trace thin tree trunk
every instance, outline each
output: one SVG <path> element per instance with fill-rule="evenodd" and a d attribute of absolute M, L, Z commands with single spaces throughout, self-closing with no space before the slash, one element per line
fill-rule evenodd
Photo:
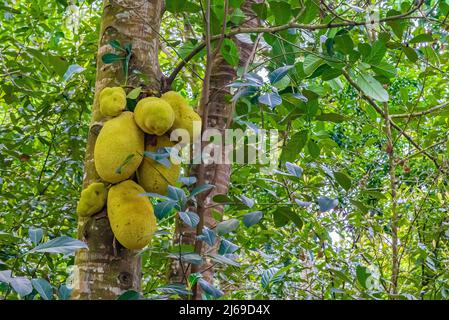
<path fill-rule="evenodd" d="M 212 215 L 211 205 L 215 204 L 211 199 L 218 194 L 226 194 L 229 188 L 231 168 L 229 164 L 201 164 L 192 168 L 192 175 L 198 176 L 199 170 L 203 170 L 204 178 L 205 182 L 216 186 L 209 193 L 205 192 L 206 196 L 199 199 L 198 204 L 197 213 L 201 217 L 201 221 L 196 231 L 183 224 L 178 218 L 175 235 L 175 243 L 181 244 L 195 245 L 195 251 L 202 253 L 205 249 L 201 241 L 196 241 L 196 235 L 202 233 L 203 226 L 213 229 L 219 221 L 215 220 Z M 226 86 L 236 78 L 236 69 L 224 60 L 221 54 L 217 54 L 212 62 L 212 68 L 209 87 L 209 100 L 206 105 L 207 112 L 199 112 L 207 115 L 207 125 L 205 129 L 213 128 L 219 130 L 222 135 L 222 141 L 224 141 L 225 128 L 227 130 L 232 114 L 232 105 L 227 103 L 226 96 L 230 94 L 230 89 Z M 198 268 L 193 265 L 190 271 L 187 264 L 181 265 L 178 260 L 173 260 L 170 266 L 169 275 L 169 283 L 180 283 L 185 282 L 185 280 L 191 272 L 200 272 L 205 280 L 211 282 L 213 278 L 214 270 L 211 261 L 207 261 Z M 254 27 L 258 26 L 260 22 L 251 7 L 255 0 L 246 0 L 242 7 L 242 10 L 246 16 L 245 22 L 241 26 L 248 27 Z M 254 44 L 242 42 L 236 39 L 234 39 L 240 52 L 240 66 L 245 66 L 252 55 Z M 193 299 L 197 300 L 201 299 L 201 290 L 194 288 Z M 223 205 L 214 205 L 213 210 L 223 213 Z M 207 248 L 207 252 L 212 254 L 217 252 L 218 243 L 214 248 Z M 223 148 L 222 159 L 226 156 Z"/>
<path fill-rule="evenodd" d="M 158 93 L 161 86 L 160 82 L 161 74 L 158 64 L 158 32 L 160 25 L 163 4 L 163 0 L 113 0 L 104 0 L 99 45 L 97 56 L 97 70 L 92 120 L 88 137 L 83 182 L 83 188 L 94 182 L 101 180 L 96 173 L 93 158 L 93 154 L 96 138 L 105 120 L 99 112 L 99 93 L 104 87 L 121 86 L 125 85 L 125 75 L 122 63 L 103 64 L 101 57 L 108 52 L 115 52 L 109 44 L 110 40 L 117 40 L 123 45 L 128 43 L 132 44 L 132 55 L 129 68 L 128 86 L 143 86 L 144 90 L 150 93 Z M 78 226 L 78 238 L 87 242 L 89 249 L 80 251 L 76 254 L 75 261 L 74 278 L 72 299 L 115 299 L 126 290 L 140 290 L 141 274 L 141 259 L 133 252 L 122 247 L 115 242 L 105 210 L 87 219 L 79 219 Z M 149 82 L 144 85 L 134 71 L 142 73 L 149 78 Z"/>

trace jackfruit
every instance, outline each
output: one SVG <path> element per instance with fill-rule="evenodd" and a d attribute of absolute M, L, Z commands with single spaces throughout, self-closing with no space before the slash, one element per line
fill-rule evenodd
<path fill-rule="evenodd" d="M 89 216 L 102 210 L 106 202 L 107 195 L 107 191 L 106 186 L 100 182 L 96 182 L 91 184 L 81 192 L 80 200 L 77 205 L 77 211 L 78 215 L 85 217 Z"/>
<path fill-rule="evenodd" d="M 146 133 L 161 136 L 171 128 L 175 119 L 175 115 L 173 110 L 169 103 L 159 98 L 155 97 L 148 97 L 143 99 L 138 102 L 134 111 L 135 115 L 135 120 L 138 126 Z"/>
<path fill-rule="evenodd" d="M 100 107 L 100 111 L 103 116 L 117 116 L 125 109 L 126 105 L 126 93 L 123 88 L 119 87 L 106 87 L 100 92 L 99 103 Z"/>
<path fill-rule="evenodd" d="M 187 101 L 179 93 L 172 91 L 170 91 L 163 94 L 161 98 L 169 103 L 173 109 L 175 115 L 175 119 L 173 124 L 172 129 L 173 130 L 181 128 L 187 130 L 189 133 L 191 142 L 197 139 L 199 134 L 201 134 L 201 128 L 194 134 L 193 130 L 194 122 L 197 121 L 201 122 L 201 117 L 189 106 Z"/>
<path fill-rule="evenodd" d="M 163 195 L 167 195 L 169 185 L 173 185 L 178 181 L 180 173 L 180 165 L 171 163 L 170 167 L 166 167 L 165 165 L 160 163 L 149 157 L 144 157 L 143 161 L 138 170 L 137 175 L 139 183 L 146 191 Z M 157 137 L 157 144 L 155 145 L 148 144 L 146 147 L 146 151 L 156 152 L 159 148 L 168 147 L 173 147 L 174 143 L 172 143 L 167 135 Z"/>
<path fill-rule="evenodd" d="M 144 148 L 144 134 L 135 123 L 133 112 L 126 111 L 119 116 L 106 122 L 98 135 L 94 151 L 94 158 L 96 170 L 100 177 L 105 181 L 112 183 L 116 183 L 130 178 L 137 169 L 142 161 Z"/>
<path fill-rule="evenodd" d="M 135 182 L 131 180 L 127 180 L 111 187 L 109 191 L 107 205 L 107 212 L 111 228 L 115 237 L 122 246 L 129 249 L 141 249 L 150 243 L 152 237 L 156 229 L 156 220 L 153 207 L 148 197 L 140 195 L 145 193 L 144 189 Z"/>

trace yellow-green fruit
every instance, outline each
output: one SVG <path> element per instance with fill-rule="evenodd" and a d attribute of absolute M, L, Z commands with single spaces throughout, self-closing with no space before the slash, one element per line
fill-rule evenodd
<path fill-rule="evenodd" d="M 195 140 L 201 132 L 201 126 L 194 136 L 193 128 L 194 122 L 201 122 L 201 117 L 189 106 L 187 101 L 179 93 L 172 91 L 170 91 L 163 94 L 161 98 L 169 103 L 172 107 L 175 114 L 175 119 L 171 130 L 179 129 L 179 128 L 187 130 L 189 133 L 191 141 Z"/>
<path fill-rule="evenodd" d="M 125 109 L 126 105 L 126 93 L 123 88 L 119 87 L 106 87 L 100 92 L 99 103 L 100 107 L 100 111 L 103 116 L 117 116 Z"/>
<path fill-rule="evenodd" d="M 135 120 L 138 126 L 146 133 L 160 136 L 169 130 L 172 126 L 175 119 L 175 115 L 172 108 L 169 103 L 159 98 L 155 97 L 149 97 L 143 99 L 138 102 L 136 106 L 134 111 L 135 115 Z"/>
<path fill-rule="evenodd" d="M 105 184 L 96 182 L 91 184 L 81 192 L 80 199 L 77 206 L 77 211 L 78 215 L 85 217 L 89 216 L 100 211 L 104 206 L 106 202 L 107 194 L 107 190 Z"/>
<path fill-rule="evenodd" d="M 144 189 L 132 180 L 127 180 L 111 187 L 109 191 L 107 205 L 107 211 L 110 225 L 115 237 L 121 245 L 129 249 L 141 249 L 150 243 L 152 237 L 156 229 L 156 219 L 154 215 L 153 207 L 148 197 L 140 195 L 145 193 Z"/>
<path fill-rule="evenodd" d="M 180 173 L 180 165 L 171 163 L 171 167 L 167 167 L 149 157 L 144 157 L 144 159 L 138 170 L 137 175 L 139 183 L 146 191 L 163 195 L 167 194 L 169 184 L 170 185 L 174 185 L 178 180 Z M 160 148 L 167 147 L 171 147 L 175 144 L 171 141 L 167 135 L 157 137 L 157 145 L 147 145 L 146 151 L 156 152 Z"/>
<path fill-rule="evenodd" d="M 116 183 L 130 178 L 139 166 L 142 160 L 144 148 L 144 133 L 139 129 L 134 120 L 133 112 L 126 111 L 119 116 L 106 122 L 100 132 L 97 138 L 94 151 L 94 158 L 96 170 L 102 180 L 112 183 Z"/>

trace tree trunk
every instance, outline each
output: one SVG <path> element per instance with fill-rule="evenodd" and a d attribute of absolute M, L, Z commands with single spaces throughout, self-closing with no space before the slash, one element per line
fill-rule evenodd
<path fill-rule="evenodd" d="M 227 194 L 229 188 L 231 168 L 229 164 L 203 164 L 192 167 L 192 175 L 197 176 L 199 170 L 204 170 L 205 182 L 216 186 L 209 193 L 205 192 L 206 196 L 199 201 L 202 205 L 197 208 L 197 212 L 203 221 L 198 226 L 197 230 L 193 230 L 189 227 L 183 224 L 181 220 L 177 219 L 176 233 L 174 241 L 178 244 L 182 244 L 195 245 L 196 252 L 204 252 L 204 248 L 201 241 L 196 241 L 196 235 L 202 233 L 202 225 L 206 226 L 211 229 L 215 227 L 218 222 L 212 217 L 212 210 L 207 207 L 215 203 L 211 199 L 217 194 Z M 221 54 L 217 54 L 212 63 L 212 70 L 210 80 L 209 100 L 206 105 L 207 111 L 207 125 L 206 130 L 212 128 L 221 131 L 223 142 L 225 131 L 230 123 L 229 119 L 232 115 L 232 105 L 227 103 L 226 96 L 230 94 L 230 88 L 226 86 L 236 78 L 236 69 L 224 60 Z M 192 270 L 188 270 L 188 265 L 184 264 L 182 267 L 178 260 L 173 260 L 170 266 L 169 275 L 169 283 L 180 283 L 185 282 L 185 280 L 191 272 L 200 272 L 206 281 L 211 282 L 213 278 L 214 270 L 210 261 L 208 259 L 198 270 L 193 265 Z M 258 26 L 260 22 L 256 15 L 251 8 L 252 4 L 258 2 L 257 0 L 246 0 L 241 9 L 245 13 L 246 18 L 242 25 L 244 27 L 254 27 Z M 240 58 L 239 62 L 240 66 L 245 66 L 250 58 L 255 44 L 245 43 L 233 38 L 239 49 Z M 201 299 L 201 290 L 195 288 L 193 294 L 193 299 L 197 300 Z M 212 254 L 217 252 L 218 248 L 218 244 L 213 248 L 207 248 L 207 252 Z M 212 208 L 222 214 L 224 206 L 220 205 Z M 223 148 L 222 160 L 225 155 Z"/>
<path fill-rule="evenodd" d="M 93 182 L 101 180 L 95 170 L 93 154 L 96 138 L 105 120 L 99 112 L 99 94 L 104 87 L 123 86 L 125 82 L 125 75 L 122 63 L 103 64 L 101 57 L 108 52 L 120 53 L 115 51 L 108 43 L 112 40 L 118 40 L 122 46 L 126 44 L 132 44 L 132 55 L 129 67 L 129 77 L 126 86 L 133 87 L 142 86 L 145 91 L 151 94 L 159 93 L 161 85 L 161 74 L 158 63 L 158 33 L 160 25 L 163 4 L 163 0 L 116 0 L 112 1 L 104 0 L 99 45 L 97 56 L 97 70 L 92 117 L 87 144 L 83 182 L 84 188 Z M 78 238 L 87 242 L 89 249 L 78 251 L 75 258 L 74 277 L 72 299 L 115 299 L 126 290 L 140 291 L 141 273 L 141 260 L 134 252 L 121 247 L 119 243 L 115 241 L 110 227 L 105 208 L 103 211 L 87 219 L 80 218 L 78 222 Z M 149 78 L 148 83 L 142 83 L 135 72 L 137 71 Z"/>

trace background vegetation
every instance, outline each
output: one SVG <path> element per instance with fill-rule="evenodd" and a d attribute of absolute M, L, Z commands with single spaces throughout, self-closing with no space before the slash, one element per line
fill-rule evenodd
<path fill-rule="evenodd" d="M 281 161 L 277 171 L 264 175 L 256 165 L 233 165 L 229 194 L 214 199 L 226 205 L 221 235 L 221 257 L 215 262 L 215 281 L 205 298 L 334 299 L 447 299 L 449 289 L 448 252 L 449 248 L 447 134 L 449 117 L 447 79 L 448 66 L 447 37 L 449 4 L 447 0 L 405 1 L 318 1 L 268 0 L 253 7 L 266 28 L 285 26 L 280 32 L 251 32 L 238 34 L 239 41 L 260 42 L 255 57 L 246 71 L 240 68 L 234 91 L 235 109 L 233 127 L 275 129 L 281 133 Z M 101 8 L 101 1 L 7 1 L 0 1 L 0 295 L 5 299 L 68 299 L 73 252 L 80 244 L 71 238 L 76 236 L 76 205 L 81 189 L 84 153 L 95 81 L 95 63 Z M 167 1 L 162 23 L 160 65 L 166 75 L 201 42 L 204 26 L 200 1 Z M 151 298 L 182 294 L 187 288 L 167 284 L 166 277 L 167 257 L 180 249 L 173 246 L 174 213 L 160 214 L 159 230 L 151 246 L 143 251 L 143 296 Z M 188 97 L 192 105 L 197 105 L 201 92 L 205 59 L 203 50 L 191 60 L 174 81 L 173 88 Z M 235 30 L 244 18 L 240 0 L 231 0 L 227 20 L 228 32 Z M 220 51 L 230 64 L 237 65 L 239 55 L 232 40 L 226 39 Z M 212 1 L 212 26 L 220 26 L 224 14 L 223 1 Z M 386 20 L 365 27 L 367 16 Z"/>

